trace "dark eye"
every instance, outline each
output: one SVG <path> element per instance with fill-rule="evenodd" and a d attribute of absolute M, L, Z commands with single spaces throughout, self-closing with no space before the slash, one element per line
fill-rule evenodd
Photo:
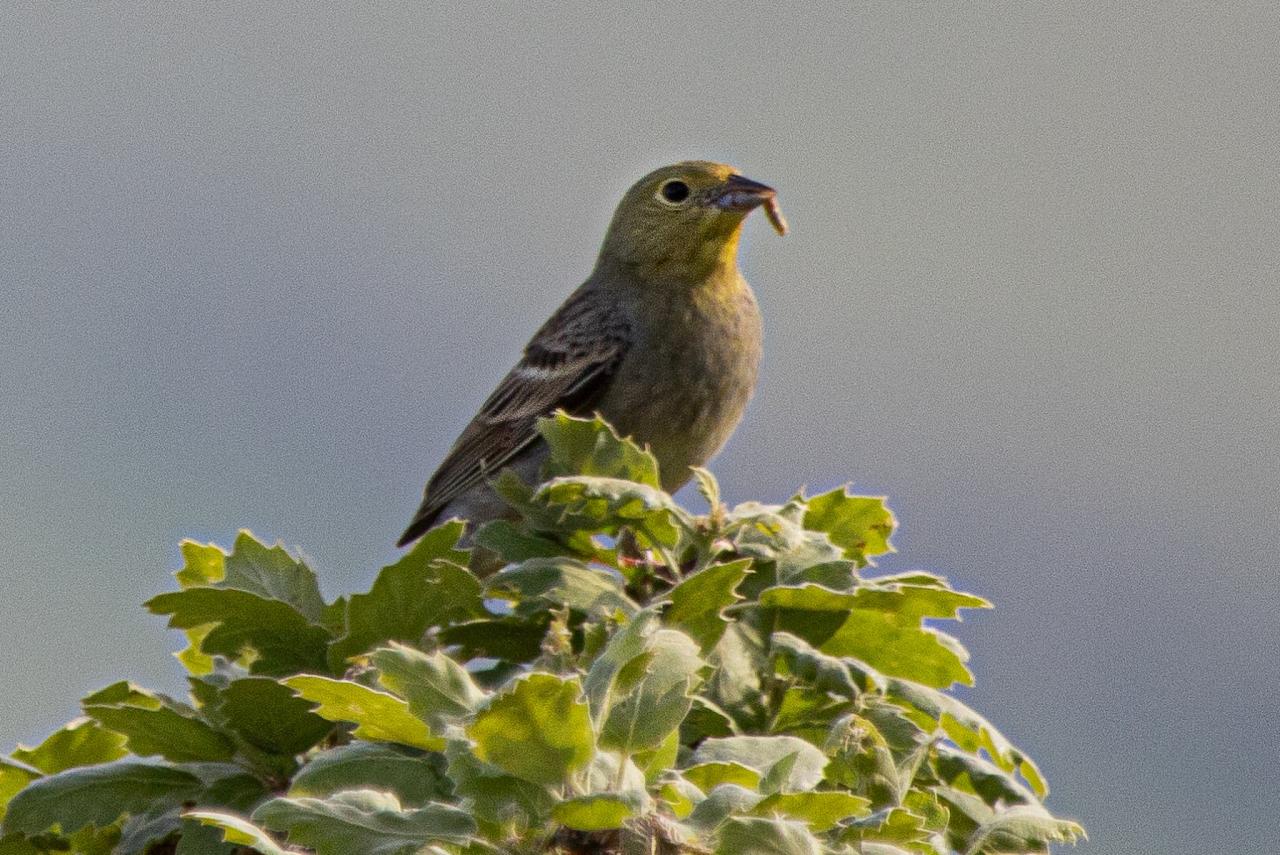
<path fill-rule="evenodd" d="M 690 194 L 690 188 L 685 182 L 678 180 L 670 180 L 662 185 L 659 192 L 662 198 L 669 203 L 677 204 L 687 199 Z"/>

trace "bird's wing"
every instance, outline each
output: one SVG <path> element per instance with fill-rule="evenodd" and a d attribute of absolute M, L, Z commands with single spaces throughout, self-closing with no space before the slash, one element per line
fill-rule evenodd
<path fill-rule="evenodd" d="M 448 504 L 484 480 L 494 476 L 520 452 L 537 439 L 536 420 L 562 408 L 572 413 L 587 412 L 603 393 L 629 345 L 629 327 L 598 291 L 584 289 L 573 296 L 548 320 L 527 345 L 522 360 L 509 372 L 464 430 L 427 485 L 421 507 L 399 541 L 401 547 L 424 533 Z"/>

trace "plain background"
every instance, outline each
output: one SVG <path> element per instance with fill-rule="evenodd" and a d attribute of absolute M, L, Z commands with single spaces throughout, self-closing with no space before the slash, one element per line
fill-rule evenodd
<path fill-rule="evenodd" d="M 4 4 L 0 31 L 0 748 L 34 740 L 76 713 L 77 697 L 119 676 L 180 693 L 179 639 L 138 604 L 169 586 L 183 536 L 229 543 L 240 526 L 302 546 L 330 595 L 365 589 L 416 505 L 423 480 L 543 317 L 586 275 L 615 200 L 645 170 L 687 156 L 723 160 L 778 188 L 794 234 L 778 240 L 758 215 L 749 222 L 742 260 L 766 316 L 767 355 L 757 399 L 715 468 L 730 500 L 782 500 L 799 484 L 886 493 L 904 525 L 886 570 L 926 567 L 997 603 L 957 628 L 974 655 L 978 686 L 962 693 L 1041 763 L 1054 789 L 1049 806 L 1088 825 L 1090 854 L 1274 852 L 1280 670 L 1278 440 L 1280 21 L 1275 5 L 1215 4 L 640 4 L 628 11 L 589 4 Z"/>

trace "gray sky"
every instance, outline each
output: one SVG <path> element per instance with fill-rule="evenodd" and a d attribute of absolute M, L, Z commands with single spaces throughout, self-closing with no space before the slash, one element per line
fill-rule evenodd
<path fill-rule="evenodd" d="M 605 15 L 596 4 L 320 5 L 242 3 L 5 5 L 0 35 L 0 631 L 0 749 L 35 739 L 76 712 L 79 696 L 119 676 L 178 692 L 177 638 L 138 604 L 168 586 L 182 536 L 229 543 L 240 526 L 302 546 L 331 595 L 365 588 L 415 507 L 425 477 L 543 317 L 586 275 L 615 200 L 645 170 L 686 156 L 724 160 L 777 187 L 794 233 L 782 240 L 752 221 L 742 259 L 765 312 L 767 345 L 761 387 L 743 426 L 715 466 L 730 499 L 783 499 L 799 484 L 821 489 L 845 481 L 889 497 L 904 525 L 888 568 L 927 567 L 998 604 L 960 627 L 979 681 L 965 696 L 1041 762 L 1054 789 L 1050 805 L 1089 826 L 1087 853 L 1263 853 L 1274 847 L 1280 538 L 1279 289 L 1280 15 L 1274 6 L 934 4 L 646 4 Z"/>

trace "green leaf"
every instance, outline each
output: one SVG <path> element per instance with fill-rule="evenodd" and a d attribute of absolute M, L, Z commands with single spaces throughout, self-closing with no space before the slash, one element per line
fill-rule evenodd
<path fill-rule="evenodd" d="M 107 728 L 126 737 L 129 751 L 140 756 L 159 755 L 175 762 L 230 760 L 234 753 L 234 747 L 228 739 L 200 718 L 196 711 L 165 696 L 148 692 L 126 682 L 118 682 L 88 696 L 81 702 L 85 713 Z"/>
<path fill-rule="evenodd" d="M 564 476 L 539 486 L 525 504 L 517 508 L 533 527 L 543 531 L 562 532 L 582 532 L 615 536 L 625 527 L 634 531 L 641 545 L 678 546 L 684 532 L 693 530 L 693 518 L 667 494 L 656 487 L 623 479 L 590 476 Z"/>
<path fill-rule="evenodd" d="M 901 677 L 935 687 L 944 687 L 954 682 L 972 684 L 972 677 L 965 665 L 968 655 L 955 639 L 921 622 L 927 618 L 955 618 L 959 608 L 988 607 L 987 601 L 971 595 L 929 585 L 892 583 L 861 586 L 851 592 L 842 592 L 811 584 L 772 588 L 762 593 L 761 603 L 778 608 L 778 628 L 797 635 L 830 656 L 858 658 L 886 675 Z"/>
<path fill-rule="evenodd" d="M 762 639 L 756 629 L 742 620 L 731 623 L 707 660 L 715 667 L 701 695 L 718 706 L 700 711 L 695 707 L 689 718 L 698 717 L 702 725 L 710 725 L 708 712 L 722 713 L 728 716 L 734 731 L 746 731 L 763 729 L 768 717 L 765 701 L 766 691 L 762 681 L 769 668 Z M 706 729 L 706 735 L 716 735 L 713 729 Z"/>
<path fill-rule="evenodd" d="M 127 754 L 124 736 L 106 729 L 91 719 L 83 718 L 74 720 L 53 733 L 37 746 L 29 749 L 20 746 L 11 754 L 12 758 L 47 774 L 53 774 L 72 768 L 103 763 L 119 759 Z"/>
<path fill-rule="evenodd" d="M 390 694 L 372 689 L 355 682 L 308 675 L 299 675 L 281 681 L 303 698 L 317 705 L 313 713 L 331 721 L 343 721 L 357 724 L 354 735 L 358 738 L 376 741 L 394 742 L 434 751 L 444 748 L 444 740 L 432 734 L 426 723 L 414 716 L 406 702 Z"/>
<path fill-rule="evenodd" d="M 32 781 L 41 777 L 40 771 L 15 761 L 0 757 L 0 821 L 4 818 L 7 809 L 7 805 L 14 795 L 20 791 Z"/>
<path fill-rule="evenodd" d="M 635 808 L 622 798 L 608 794 L 594 794 L 567 799 L 557 804 L 552 810 L 552 818 L 566 827 L 581 831 L 590 832 L 621 828 L 625 821 L 635 816 Z"/>
<path fill-rule="evenodd" d="M 679 771 L 683 778 L 707 793 L 724 784 L 730 784 L 750 790 L 757 789 L 763 777 L 760 771 L 738 762 L 728 761 L 714 761 L 697 763 Z"/>
<path fill-rule="evenodd" d="M 922 827 L 934 833 L 939 834 L 946 832 L 949 816 L 947 809 L 943 807 L 936 794 L 928 790 L 914 789 L 903 798 L 903 806 L 922 819 Z"/>
<path fill-rule="evenodd" d="M 502 826 L 513 824 L 523 827 L 538 826 L 548 817 L 556 801 L 548 787 L 521 779 L 475 757 L 467 742 L 455 739 L 446 750 L 448 761 L 448 777 L 454 783 L 457 797 L 464 800 L 480 821 Z"/>
<path fill-rule="evenodd" d="M 616 631 L 588 670 L 584 685 L 593 718 L 601 722 L 611 706 L 612 693 L 620 672 L 628 663 L 645 653 L 649 638 L 657 629 L 659 618 L 656 608 L 651 607 L 637 613 L 620 630 Z"/>
<path fill-rule="evenodd" d="M 682 777 L 678 772 L 668 772 L 664 777 L 658 791 L 658 795 L 670 809 L 673 815 L 679 820 L 684 820 L 688 818 L 694 807 L 707 798 L 697 786 Z"/>
<path fill-rule="evenodd" d="M 715 851 L 721 855 L 822 855 L 823 850 L 819 842 L 803 823 L 780 819 L 767 819 L 751 817 L 731 817 L 726 821 L 719 834 L 719 844 Z"/>
<path fill-rule="evenodd" d="M 276 601 L 292 607 L 303 621 L 321 623 L 327 609 L 321 598 L 314 574 L 306 565 L 290 556 L 280 545 L 268 548 L 246 531 L 241 531 L 230 557 L 215 545 L 184 541 L 181 546 L 185 561 L 184 567 L 175 574 L 182 589 L 201 588 L 238 589 L 268 601 Z M 210 674 L 214 667 L 213 653 L 221 653 L 235 659 L 243 652 L 236 648 L 237 640 L 215 637 L 210 648 L 205 647 L 207 637 L 222 620 L 212 620 L 206 624 L 187 624 L 184 628 L 189 641 L 188 647 L 175 655 L 192 675 Z M 265 661 L 255 669 L 262 673 L 288 673 L 291 669 L 288 664 L 277 663 L 269 653 Z M 250 602 L 234 596 L 226 598 L 232 604 Z M 302 625 L 297 617 L 287 617 L 292 626 Z M 276 614 L 287 614 L 282 607 L 275 607 Z M 230 645 L 231 652 L 213 649 Z M 204 597 L 200 601 L 208 608 L 210 598 Z M 260 656 L 264 651 L 260 650 L 250 656 Z"/>
<path fill-rule="evenodd" d="M 682 744 L 695 744 L 707 737 L 720 737 L 737 735 L 738 730 L 733 719 L 728 713 L 702 694 L 695 694 L 692 699 L 692 706 L 681 726 L 680 737 Z"/>
<path fill-rule="evenodd" d="M 912 753 L 922 744 L 935 742 L 936 728 L 924 727 L 901 706 L 880 696 L 864 695 L 860 703 L 861 715 L 881 733 L 897 758 Z"/>
<path fill-rule="evenodd" d="M 72 852 L 76 855 L 130 855 L 123 851 L 120 826 L 113 825 L 105 828 L 85 827 L 74 833 L 65 837 L 66 842 Z"/>
<path fill-rule="evenodd" d="M 843 487 L 807 499 L 804 526 L 809 529 L 823 532 L 853 560 L 861 567 L 868 565 L 868 558 L 894 551 L 889 541 L 896 524 L 894 516 L 885 503 L 885 497 L 854 496 Z"/>
<path fill-rule="evenodd" d="M 476 685 L 468 672 L 452 659 L 439 652 L 428 654 L 406 646 L 393 643 L 390 647 L 379 649 L 371 655 L 371 662 L 379 672 L 378 683 L 407 701 L 411 712 L 434 728 L 443 730 L 448 724 L 474 712 L 488 696 Z"/>
<path fill-rule="evenodd" d="M 685 578 L 667 593 L 671 603 L 664 615 L 665 622 L 686 632 L 698 642 L 703 653 L 709 652 L 723 635 L 728 622 L 723 613 L 723 609 L 742 599 L 736 592 L 737 587 L 751 570 L 752 559 L 741 559 L 727 563 L 713 564 L 696 573 Z"/>
<path fill-rule="evenodd" d="M 917 855 L 917 853 L 925 853 L 929 855 L 942 851 L 936 847 L 905 849 L 889 844 L 878 842 L 868 842 L 860 844 L 858 851 L 860 855 Z"/>
<path fill-rule="evenodd" d="M 853 582 L 855 562 L 845 558 L 844 551 L 833 543 L 825 533 L 807 530 L 802 524 L 806 508 L 802 502 L 794 500 L 782 506 L 745 503 L 734 508 L 727 516 L 725 530 L 737 552 L 775 566 L 773 575 L 778 583 L 791 585 L 812 582 L 835 588 L 846 588 Z"/>
<path fill-rule="evenodd" d="M 194 820 L 184 820 L 180 814 L 185 803 L 160 803 L 153 809 L 129 815 L 120 823 L 100 829 L 87 826 L 68 839 L 73 851 L 85 855 L 97 852 L 101 855 L 132 855 L 147 852 L 175 851 L 190 855 L 236 855 L 232 848 L 219 842 L 219 833 L 203 827 Z M 236 810 L 250 810 L 267 795 L 261 782 L 235 765 L 227 763 L 190 763 L 183 766 L 184 771 L 195 773 L 205 786 L 204 791 L 194 799 L 207 809 Z"/>
<path fill-rule="evenodd" d="M 198 810 L 185 813 L 183 817 L 195 820 L 206 826 L 218 829 L 225 842 L 251 848 L 262 855 L 288 855 L 287 851 L 279 846 L 267 833 L 250 822 L 234 815 L 219 812 Z"/>
<path fill-rule="evenodd" d="M 601 568 L 592 568 L 572 558 L 557 557 L 553 558 L 533 558 L 507 568 L 490 579 L 485 592 L 486 597 L 506 599 L 516 604 L 516 613 L 524 615 L 546 611 L 550 607 L 565 606 L 593 617 L 609 617 L 619 612 L 629 616 L 638 611 L 638 607 L 624 592 L 621 579 Z"/>
<path fill-rule="evenodd" d="M 220 842 L 221 834 L 180 816 L 185 803 L 161 805 L 151 811 L 127 816 L 119 830 L 119 841 L 114 848 L 109 844 L 104 847 L 102 855 L 128 855 L 174 851 L 191 855 L 236 855 L 237 850 Z M 199 776 L 206 787 L 195 800 L 205 809 L 227 811 L 249 811 L 267 796 L 263 783 L 234 764 L 192 763 L 183 768 Z M 79 852 L 79 846 L 72 840 L 73 850 Z"/>
<path fill-rule="evenodd" d="M 786 686 L 769 727 L 771 733 L 794 735 L 818 745 L 826 738 L 831 721 L 847 711 L 853 706 L 853 702 L 826 692 L 820 692 L 808 686 Z"/>
<path fill-rule="evenodd" d="M 767 817 L 778 815 L 805 822 L 813 832 L 821 833 L 835 827 L 840 821 L 869 813 L 870 801 L 864 798 L 840 791 L 816 791 L 799 793 L 776 793 L 766 798 L 753 809 L 753 815 Z"/>
<path fill-rule="evenodd" d="M 140 855 L 147 852 L 153 844 L 158 844 L 176 835 L 182 824 L 179 806 L 170 806 L 153 813 L 137 814 L 128 816 L 118 830 L 118 842 L 113 846 L 108 846 L 104 855 Z M 82 831 L 95 830 L 89 827 Z"/>
<path fill-rule="evenodd" d="M 785 678 L 789 677 L 799 680 L 821 692 L 833 694 L 849 699 L 857 698 L 862 691 L 869 688 L 858 685 L 845 660 L 820 653 L 802 639 L 785 632 L 775 632 L 771 638 L 771 651 L 773 655 L 775 674 Z"/>
<path fill-rule="evenodd" d="M 502 519 L 488 522 L 479 527 L 474 538 L 476 544 L 496 553 L 508 562 L 518 562 L 539 557 L 557 557 L 564 554 L 565 547 L 556 541 L 525 531 L 513 521 Z"/>
<path fill-rule="evenodd" d="M 387 743 L 357 741 L 315 755 L 294 777 L 288 792 L 289 797 L 326 797 L 343 790 L 360 789 L 382 789 L 395 793 L 403 806 L 418 807 L 434 800 L 448 798 L 451 789 L 441 755 Z"/>
<path fill-rule="evenodd" d="M 214 657 L 206 654 L 201 650 L 205 637 L 217 624 L 209 624 L 183 631 L 188 640 L 188 646 L 173 654 L 191 676 L 202 676 L 214 672 L 216 661 Z"/>
<path fill-rule="evenodd" d="M 637 815 L 649 812 L 652 806 L 644 774 L 632 758 L 610 750 L 601 750 L 596 752 L 584 774 L 579 774 L 577 781 L 586 795 L 603 794 L 615 797 L 630 805 Z"/>
<path fill-rule="evenodd" d="M 918 620 L 927 618 L 960 619 L 960 609 L 990 609 L 991 603 L 981 597 L 948 588 L 945 579 L 927 574 L 913 573 L 903 576 L 889 576 L 871 580 L 857 591 L 859 608 L 892 612 L 901 616 L 905 620 Z"/>
<path fill-rule="evenodd" d="M 220 587 L 243 590 L 266 599 L 279 600 L 292 606 L 312 623 L 322 624 L 325 607 L 314 572 L 304 563 L 295 559 L 278 543 L 269 548 L 246 530 L 242 530 L 238 536 L 231 554 L 225 558 L 223 578 L 215 584 Z"/>
<path fill-rule="evenodd" d="M 950 852 L 951 848 L 942 841 L 934 839 L 936 834 L 946 828 L 948 811 L 937 804 L 936 796 L 920 793 L 917 799 L 914 793 L 908 797 L 911 808 L 898 807 L 888 808 L 866 816 L 847 821 L 842 824 L 840 839 L 844 842 L 857 845 L 859 851 L 867 853 L 936 853 L 940 851 Z M 933 802 L 928 810 L 916 810 L 916 803 L 923 800 Z M 933 815 L 932 821 L 926 816 L 927 812 Z"/>
<path fill-rule="evenodd" d="M 224 764 L 201 763 L 197 764 L 186 764 L 183 768 L 200 777 L 205 784 L 205 789 L 198 801 L 202 806 L 247 811 L 263 800 L 268 792 L 263 782 L 239 765 L 230 763 Z"/>
<path fill-rule="evenodd" d="M 214 585 L 225 577 L 225 567 L 226 553 L 214 544 L 204 544 L 188 539 L 181 542 L 180 549 L 184 558 L 184 566 L 174 574 L 181 587 L 185 588 Z"/>
<path fill-rule="evenodd" d="M 656 458 L 650 452 L 640 449 L 631 439 L 621 439 L 612 427 L 597 416 L 591 419 L 577 418 L 568 415 L 563 411 L 558 411 L 551 416 L 538 420 L 538 430 L 546 441 L 550 451 L 549 458 L 544 470 L 544 479 L 564 475 L 602 476 L 627 480 L 657 488 L 661 486 Z"/>
<path fill-rule="evenodd" d="M 713 514 L 719 511 L 721 504 L 721 492 L 718 482 L 712 473 L 703 467 L 694 466 L 689 468 L 693 474 L 698 491 L 707 503 Z"/>
<path fill-rule="evenodd" d="M 646 639 L 643 656 L 631 660 L 643 669 L 629 679 L 625 679 L 630 666 L 620 674 L 615 699 L 611 704 L 600 734 L 600 745 L 628 754 L 657 747 L 680 726 L 692 704 L 690 694 L 701 682 L 699 672 L 705 665 L 693 640 L 677 630 L 659 629 Z"/>
<path fill-rule="evenodd" d="M 47 855 L 48 850 L 41 851 L 31 842 L 21 835 L 9 835 L 0 837 L 0 855 Z"/>
<path fill-rule="evenodd" d="M 1032 804 L 1037 801 L 1033 793 L 1010 774 L 984 759 L 964 752 L 943 742 L 937 746 L 934 764 L 938 777 L 953 787 L 979 796 L 989 806 Z"/>
<path fill-rule="evenodd" d="M 759 596 L 759 602 L 762 607 L 819 612 L 829 611 L 843 614 L 853 608 L 858 600 L 856 592 L 835 590 L 813 583 L 806 583 L 799 585 L 782 585 L 770 587 L 762 591 Z"/>
<path fill-rule="evenodd" d="M 140 814 L 177 805 L 197 795 L 202 788 L 200 778 L 178 768 L 132 762 L 114 762 L 95 766 L 75 768 L 34 781 L 10 801 L 3 827 L 5 833 L 39 834 L 58 824 L 64 834 L 73 833 L 89 825 L 103 827 L 113 824 L 122 814 Z"/>
<path fill-rule="evenodd" d="M 296 695 L 290 688 L 273 679 L 264 677 L 248 677 L 232 681 L 221 690 L 218 711 L 225 721 L 226 726 L 256 748 L 275 754 L 292 755 L 302 753 L 315 745 L 333 729 L 331 722 L 311 712 L 312 704 Z"/>
<path fill-rule="evenodd" d="M 515 662 L 528 662 L 540 656 L 550 620 L 550 615 L 541 615 L 527 618 L 506 616 L 456 623 L 441 630 L 439 634 L 439 641 L 446 645 L 457 645 L 460 649 L 458 658 L 463 661 L 475 658 L 489 658 Z"/>
<path fill-rule="evenodd" d="M 830 657 L 814 648 L 808 642 L 788 632 L 779 631 L 772 634 L 773 674 L 805 683 L 816 690 L 849 699 L 858 698 L 859 693 L 883 691 L 888 685 L 888 678 L 861 660 L 850 657 Z"/>
<path fill-rule="evenodd" d="M 389 641 L 419 642 L 429 628 L 447 626 L 467 619 L 485 616 L 479 580 L 466 568 L 469 553 L 455 547 L 464 530 L 463 522 L 452 520 L 429 531 L 397 562 L 382 569 L 369 592 L 351 597 L 347 607 L 346 633 L 331 645 L 328 662 L 334 671 L 339 671 L 350 657 L 366 652 Z"/>
<path fill-rule="evenodd" d="M 822 780 L 827 758 L 822 752 L 806 741 L 792 736 L 779 735 L 775 736 L 741 736 L 705 739 L 692 754 L 692 763 L 723 762 L 738 763 L 757 772 L 767 778 L 781 763 L 786 773 L 779 782 L 776 791 L 793 792 L 813 789 Z"/>
<path fill-rule="evenodd" d="M 690 828 L 701 835 L 709 835 L 722 825 L 730 816 L 747 813 L 763 799 L 759 794 L 733 784 L 722 784 L 713 789 L 702 801 L 698 802 L 687 818 L 686 823 Z"/>
<path fill-rule="evenodd" d="M 567 679 L 548 673 L 531 673 L 516 680 L 510 688 L 491 699 L 487 707 L 476 716 L 466 733 L 474 741 L 476 756 L 522 779 L 536 783 L 554 785 L 562 784 L 571 773 L 586 766 L 594 753 L 595 743 L 586 702 L 582 699 L 582 688 L 577 679 Z"/>
<path fill-rule="evenodd" d="M 248 855 L 256 850 L 242 848 L 235 844 L 223 842 L 223 832 L 214 827 L 203 825 L 194 819 L 183 819 L 176 845 L 173 850 L 173 855 Z M 159 852 L 166 852 L 162 847 Z"/>
<path fill-rule="evenodd" d="M 985 718 L 962 702 L 942 692 L 910 681 L 894 679 L 889 681 L 888 692 L 891 697 L 905 702 L 937 723 L 956 744 L 971 754 L 983 749 L 1002 770 L 1020 774 L 1041 800 L 1048 794 L 1047 785 L 1033 761 L 1011 743 Z"/>
<path fill-rule="evenodd" d="M 169 626 L 173 628 L 192 629 L 215 623 L 200 642 L 202 653 L 220 655 L 236 660 L 251 650 L 250 670 L 255 674 L 282 675 L 306 671 L 328 671 L 326 652 L 331 636 L 326 629 L 311 622 L 294 607 L 284 602 L 234 588 L 195 587 L 154 597 L 145 606 L 155 614 L 170 615 Z"/>
<path fill-rule="evenodd" d="M 948 812 L 947 839 L 953 848 L 964 847 L 979 827 L 995 819 L 995 811 L 980 798 L 972 793 L 944 785 L 932 785 L 930 790 Z"/>
<path fill-rule="evenodd" d="M 681 744 L 680 739 L 680 732 L 678 728 L 672 731 L 656 748 L 638 752 L 631 758 L 644 775 L 646 783 L 654 783 L 664 773 L 675 766 Z"/>
<path fill-rule="evenodd" d="M 850 714 L 842 717 L 832 724 L 824 749 L 831 758 L 825 772 L 826 781 L 846 788 L 855 794 L 867 797 L 875 808 L 886 807 L 901 801 L 903 787 L 894 752 L 885 736 L 872 720 L 863 716 Z"/>
<path fill-rule="evenodd" d="M 1038 806 L 1027 805 L 1014 807 L 1001 811 L 992 819 L 977 829 L 970 839 L 964 851 L 965 855 L 975 855 L 1013 851 L 1027 851 L 1029 847 L 1043 847 L 1051 843 L 1075 843 L 1086 837 L 1084 830 L 1078 823 L 1057 819 Z"/>
<path fill-rule="evenodd" d="M 340 596 L 327 605 L 323 614 L 321 624 L 335 637 L 345 632 L 349 600 L 348 596 Z"/>
<path fill-rule="evenodd" d="M 466 812 L 444 804 L 432 804 L 416 809 L 404 810 L 394 795 L 374 790 L 354 790 L 339 793 L 327 799 L 299 798 L 280 798 L 270 801 L 255 811 L 252 818 L 255 823 L 287 834 L 290 843 L 311 848 L 319 855 L 409 855 L 421 852 L 427 844 L 437 842 L 461 845 L 467 843 L 476 832 L 476 823 Z"/>

